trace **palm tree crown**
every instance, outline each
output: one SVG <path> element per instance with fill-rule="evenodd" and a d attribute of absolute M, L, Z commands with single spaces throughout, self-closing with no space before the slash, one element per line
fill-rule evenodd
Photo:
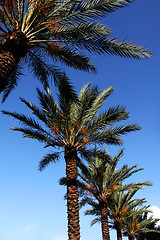
<path fill-rule="evenodd" d="M 139 219 L 139 222 L 143 222 L 144 220 L 149 219 L 149 224 L 147 222 L 145 227 L 144 225 L 145 231 L 142 231 L 136 234 L 136 239 L 139 240 L 150 240 L 154 239 L 155 240 L 159 240 L 160 238 L 160 228 L 158 224 L 157 223 L 160 219 L 154 219 L 151 217 L 149 218 L 148 213 L 149 212 L 144 212 Z"/>
<path fill-rule="evenodd" d="M 143 216 L 149 212 L 150 212 L 149 207 L 150 206 L 144 206 L 142 207 L 135 207 L 129 215 L 125 220 L 125 231 L 124 233 L 127 237 L 128 235 L 129 240 L 134 240 L 134 239 L 139 237 L 139 235 L 147 233 L 156 232 L 156 230 L 150 230 L 147 226 L 147 225 L 154 224 L 158 221 L 158 219 L 154 219 L 151 217 L 147 219 L 142 217 Z"/>
<path fill-rule="evenodd" d="M 112 195 L 110 199 L 110 203 L 109 208 L 110 209 L 109 216 L 112 221 L 112 228 L 116 229 L 117 233 L 117 240 L 122 240 L 122 231 L 125 227 L 124 224 L 126 221 L 126 220 L 136 207 L 141 205 L 146 202 L 145 198 L 141 199 L 139 199 L 133 198 L 139 189 L 141 189 L 144 184 L 146 185 L 146 182 L 143 183 L 139 182 L 141 183 L 136 183 L 134 187 L 133 183 L 128 189 L 126 193 L 126 191 L 115 191 Z M 150 185 L 149 181 L 147 185 Z"/>
<path fill-rule="evenodd" d="M 91 0 L 87 1 L 79 0 L 69 0 L 65 1 L 57 0 L 2 0 L 0 4 L 0 76 L 1 80 L 0 87 L 0 92 L 4 92 L 4 100 L 17 83 L 18 77 L 21 73 L 22 63 L 28 62 L 29 67 L 40 81 L 47 86 L 49 76 L 53 77 L 56 82 L 60 80 L 62 76 L 60 71 L 54 66 L 46 63 L 49 57 L 55 62 L 59 61 L 77 69 L 85 70 L 95 72 L 95 68 L 90 62 L 89 58 L 84 55 L 83 50 L 94 53 L 101 54 L 106 53 L 110 55 L 114 54 L 126 57 L 141 59 L 149 57 L 152 55 L 148 50 L 133 44 L 112 39 L 111 31 L 105 26 L 96 20 L 98 17 L 102 17 L 118 9 L 127 5 L 132 0 Z"/>
<path fill-rule="evenodd" d="M 65 149 L 67 147 L 72 147 L 77 151 L 84 152 L 91 143 L 95 143 L 100 145 L 107 144 L 121 145 L 123 142 L 121 135 L 141 129 L 141 128 L 138 124 L 122 125 L 115 125 L 120 121 L 128 119 L 129 115 L 128 111 L 123 106 L 111 107 L 97 116 L 98 111 L 104 103 L 108 96 L 113 92 L 113 88 L 111 87 L 101 92 L 97 87 L 90 87 L 90 83 L 83 87 L 79 95 L 74 91 L 65 75 L 64 76 L 60 84 L 58 98 L 59 104 L 54 100 L 49 89 L 42 93 L 39 89 L 37 89 L 39 101 L 41 105 L 41 109 L 21 98 L 20 99 L 27 107 L 31 109 L 33 113 L 41 122 L 45 124 L 46 128 L 44 128 L 33 118 L 13 112 L 2 111 L 4 114 L 9 115 L 19 120 L 24 127 L 16 127 L 11 129 L 13 130 L 23 132 L 23 137 L 33 138 L 45 143 L 47 147 L 61 147 Z M 58 156 L 54 153 L 53 155 L 49 155 L 41 162 L 40 167 L 41 171 L 51 160 L 53 161 Z"/>

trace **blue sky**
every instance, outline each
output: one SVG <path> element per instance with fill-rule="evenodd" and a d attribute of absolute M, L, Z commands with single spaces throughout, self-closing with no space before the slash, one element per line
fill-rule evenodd
<path fill-rule="evenodd" d="M 151 50 L 155 56 L 152 59 L 143 61 L 124 59 L 114 56 L 110 57 L 106 56 L 101 57 L 97 56 L 92 56 L 92 61 L 96 66 L 99 74 L 95 75 L 70 69 L 66 69 L 67 74 L 73 83 L 78 93 L 83 85 L 91 81 L 93 85 L 97 85 L 102 90 L 114 85 L 114 92 L 107 100 L 102 110 L 106 110 L 109 106 L 124 105 L 130 113 L 130 118 L 126 123 L 137 123 L 142 126 L 142 130 L 138 132 L 130 134 L 124 137 L 124 155 L 119 164 L 120 167 L 124 164 L 132 165 L 137 164 L 145 169 L 131 178 L 130 181 L 138 181 L 149 180 L 153 182 L 153 187 L 146 187 L 136 196 L 140 198 L 145 197 L 150 205 L 160 207 L 160 178 L 159 174 L 160 164 L 159 156 L 160 150 L 160 128 L 159 124 L 160 114 L 159 101 L 160 103 L 160 49 L 159 45 L 160 39 L 160 30 L 159 26 L 160 18 L 159 12 L 160 8 L 160 1 L 156 0 L 136 0 L 127 7 L 116 12 L 103 19 L 104 23 L 113 30 L 113 36 L 119 39 L 137 43 Z M 0 185 L 1 192 L 0 205 L 0 239 L 7 240 L 67 240 L 67 227 L 66 202 L 62 199 L 66 189 L 58 184 L 59 178 L 65 175 L 65 165 L 63 159 L 55 164 L 49 166 L 42 172 L 38 172 L 38 164 L 47 151 L 43 147 L 41 143 L 28 139 L 23 139 L 21 134 L 13 131 L 9 130 L 10 127 L 19 125 L 17 121 L 0 113 L 1 123 L 1 134 L 0 145 L 1 152 Z M 29 114 L 29 112 L 17 97 L 20 96 L 33 103 L 37 103 L 35 87 L 42 87 L 33 76 L 25 71 L 27 76 L 23 77 L 18 87 L 0 108 L 0 109 Z M 101 239 L 100 225 L 90 227 L 91 217 L 84 217 L 82 208 L 80 216 L 82 240 L 94 240 Z M 114 156 L 121 149 L 118 147 L 107 147 L 108 151 Z M 111 240 L 115 239 L 114 233 L 112 233 Z M 54 85 L 50 89 L 55 93 Z"/>

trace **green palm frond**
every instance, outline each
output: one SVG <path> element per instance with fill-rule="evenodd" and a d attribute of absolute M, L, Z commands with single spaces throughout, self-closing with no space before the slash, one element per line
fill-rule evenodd
<path fill-rule="evenodd" d="M 128 169 L 125 175 L 125 178 L 127 178 L 131 176 L 133 174 L 142 170 L 143 170 L 143 168 L 135 169 L 137 166 L 138 165 L 135 165 L 131 167 L 128 167 Z M 134 169 L 136 170 L 133 170 Z"/>
<path fill-rule="evenodd" d="M 39 165 L 39 170 L 41 171 L 45 169 L 46 167 L 47 166 L 53 162 L 54 162 L 54 163 L 58 161 L 60 157 L 60 154 L 58 153 L 50 153 L 45 156 L 43 158 L 40 162 Z"/>
<path fill-rule="evenodd" d="M 66 186 L 67 185 L 67 181 L 66 177 L 62 177 L 61 179 L 60 177 L 59 184 L 62 185 Z"/>
<path fill-rule="evenodd" d="M 60 107 L 63 113 L 67 113 L 64 115 L 67 116 L 70 112 L 72 103 L 76 102 L 78 101 L 78 97 L 76 91 L 75 91 L 73 86 L 70 82 L 68 78 L 67 78 L 65 74 L 64 75 L 59 85 L 59 92 L 58 96 L 59 102 Z"/>
<path fill-rule="evenodd" d="M 95 208 L 94 209 L 90 209 L 85 211 L 85 215 L 93 215 L 98 216 L 99 214 L 99 210 Z"/>
<path fill-rule="evenodd" d="M 25 114 L 20 114 L 13 112 L 2 111 L 4 114 L 9 115 L 19 120 L 21 124 L 24 124 L 22 125 L 30 127 L 36 130 L 38 130 L 46 134 L 48 133 L 43 129 L 39 123 L 32 118 L 24 115 Z"/>
<path fill-rule="evenodd" d="M 92 141 L 100 145 L 107 144 L 107 145 L 111 144 L 112 146 L 112 144 L 117 145 L 122 145 L 123 141 L 121 137 L 120 138 L 119 134 L 113 133 L 112 129 L 108 129 L 106 130 L 102 131 L 104 132 L 98 132 L 94 133 L 94 135 L 92 137 Z"/>
<path fill-rule="evenodd" d="M 92 163 L 92 157 L 93 159 L 97 157 L 100 159 L 102 160 L 100 161 L 105 161 L 105 163 L 110 163 L 111 159 L 111 158 L 110 154 L 106 151 L 102 151 L 101 149 L 90 148 L 88 149 L 81 149 L 80 154 L 82 159 L 88 160 L 87 161 L 88 163 Z"/>
<path fill-rule="evenodd" d="M 70 48 L 66 46 L 62 46 L 58 48 L 58 51 L 54 50 L 54 52 L 51 47 L 50 49 L 50 45 L 46 48 L 50 55 L 50 56 L 54 56 L 54 60 L 57 61 L 59 61 L 66 64 L 67 66 L 72 67 L 76 69 L 77 69 L 90 72 L 96 73 L 96 69 L 91 63 L 89 59 L 85 56 L 79 53 L 78 52 L 77 50 L 73 49 L 73 50 Z"/>
<path fill-rule="evenodd" d="M 131 125 L 122 126 L 124 125 L 120 126 L 120 125 L 116 127 L 113 129 L 112 128 L 112 132 L 117 134 L 117 135 L 121 134 L 125 134 L 129 132 L 132 132 L 133 130 L 133 132 L 141 129 L 140 125 L 136 124 L 129 124 Z"/>
<path fill-rule="evenodd" d="M 84 98 L 85 100 L 87 95 L 86 93 L 90 90 L 91 84 L 91 82 L 90 82 L 86 84 L 85 84 L 80 91 L 79 96 L 79 101 L 82 102 L 83 102 Z M 99 90 L 98 94 L 100 92 Z M 97 91 L 97 88 L 96 89 Z"/>
<path fill-rule="evenodd" d="M 97 210 L 99 208 L 98 204 L 95 200 L 90 197 L 86 197 L 82 199 L 81 199 L 80 203 L 80 207 L 84 206 L 89 203 L 90 205 L 94 207 L 94 212 L 96 208 Z M 93 211 L 91 210 L 90 210 L 88 211 Z"/>
<path fill-rule="evenodd" d="M 104 52 L 108 54 L 109 55 L 117 55 L 125 58 L 125 57 L 129 58 L 138 59 L 146 59 L 146 57 L 150 57 L 152 55 L 150 51 L 143 47 L 136 45 L 137 44 L 128 43 L 125 41 L 121 41 L 114 39 L 107 39 L 104 37 L 100 38 L 102 39 L 95 39 L 95 43 L 98 45 L 94 44 L 96 45 L 93 44 L 91 49 L 90 50 L 94 52 L 100 51 L 98 52 Z"/>
<path fill-rule="evenodd" d="M 92 108 L 91 106 L 88 112 L 89 117 L 92 113 L 92 116 L 94 116 L 104 103 L 104 102 L 107 98 L 109 96 L 113 93 L 113 87 L 109 87 L 107 90 L 103 90 L 94 100 L 92 104 Z"/>
<path fill-rule="evenodd" d="M 137 190 L 142 189 L 144 189 L 141 187 L 146 186 L 152 186 L 152 182 L 150 181 L 140 181 L 142 182 L 137 182 L 125 185 L 124 183 L 123 187 L 120 188 L 124 191 L 131 189 L 129 188 L 139 189 Z"/>
<path fill-rule="evenodd" d="M 107 110 L 109 111 L 103 112 L 105 113 L 100 114 L 100 116 L 96 118 L 96 119 L 91 126 L 92 129 L 94 129 L 94 131 L 99 129 L 103 129 L 103 126 L 104 128 L 107 124 L 109 125 L 113 125 L 111 124 L 116 123 L 122 120 L 126 120 L 129 116 L 129 114 L 124 107 L 120 106 L 116 106 L 118 107 L 111 107 Z"/>
<path fill-rule="evenodd" d="M 23 137 L 26 138 L 26 137 L 29 138 L 35 139 L 39 141 L 40 142 L 46 143 L 53 142 L 54 140 L 54 138 L 49 138 L 51 137 L 45 134 L 40 131 L 29 129 L 31 128 L 15 127 L 11 127 L 11 130 L 18 131 L 23 133 Z M 55 146 L 59 144 L 58 143 L 57 144 L 55 140 L 56 145 L 55 143 Z"/>
<path fill-rule="evenodd" d="M 101 17 L 108 14 L 109 13 L 113 12 L 122 7 L 124 7 L 129 3 L 133 1 L 131 0 L 108 0 L 99 1 L 101 0 L 91 0 L 93 1 L 88 0 L 88 1 L 73 2 L 73 5 L 71 9 L 70 7 L 70 11 L 74 18 L 78 21 L 84 21 L 84 19 L 93 18 L 91 19 Z M 71 15 L 68 15 L 68 19 L 70 16 Z"/>
<path fill-rule="evenodd" d="M 94 22 L 86 22 L 78 24 L 75 23 L 75 24 L 68 26 L 70 27 L 66 26 L 65 25 L 58 29 L 57 29 L 56 33 L 58 33 L 61 37 L 62 39 L 66 39 L 66 41 L 72 37 L 74 40 L 75 38 L 75 46 L 78 45 L 76 40 L 79 39 L 79 44 L 81 45 L 80 39 L 86 39 L 92 37 L 96 36 L 95 35 L 99 36 L 104 35 L 108 35 L 108 37 L 112 35 L 110 28 L 109 30 L 105 25 L 92 21 Z"/>
<path fill-rule="evenodd" d="M 45 109 L 45 113 L 48 112 L 52 113 L 53 116 L 56 112 L 60 112 L 60 110 L 58 105 L 54 99 L 50 97 L 50 91 L 48 88 L 47 91 L 43 92 L 41 90 L 37 89 L 38 97 L 41 107 L 43 110 L 44 111 Z"/>
<path fill-rule="evenodd" d="M 45 60 L 42 55 L 43 54 L 34 53 L 30 51 L 26 57 L 29 61 L 28 65 L 29 69 L 31 69 L 34 74 L 40 81 L 44 86 L 45 88 L 49 87 L 49 78 L 54 79 L 55 86 L 56 84 L 57 86 L 60 82 L 63 76 L 63 72 L 62 72 L 58 69 L 52 65 L 44 63 L 46 62 L 42 60 L 44 59 Z"/>
<path fill-rule="evenodd" d="M 90 88 L 91 83 L 89 83 L 85 85 L 81 90 L 79 96 L 79 100 L 80 104 L 79 109 L 80 107 L 80 111 L 81 115 L 84 111 L 85 114 L 85 111 L 90 110 L 90 109 L 93 104 L 93 103 L 100 93 L 100 91 L 97 86 L 91 87 Z"/>
<path fill-rule="evenodd" d="M 2 99 L 2 103 L 4 102 L 12 90 L 17 86 L 20 79 L 20 75 L 21 76 L 23 75 L 22 70 L 22 66 L 21 68 L 20 64 L 17 64 L 16 68 L 15 69 L 11 74 L 9 78 L 8 83 L 4 91 L 3 92 Z"/>
<path fill-rule="evenodd" d="M 95 132 L 92 137 L 92 141 L 94 141 L 99 144 L 109 144 L 122 145 L 123 141 L 120 135 L 124 135 L 129 132 L 133 132 L 141 129 L 141 127 L 139 125 L 135 124 L 132 124 L 124 126 L 117 125 L 119 126 L 107 128 L 107 130 L 99 131 Z"/>
<path fill-rule="evenodd" d="M 88 124 L 90 125 L 90 131 L 92 131 L 92 123 L 97 117 L 96 115 L 98 111 L 104 103 L 104 102 L 109 95 L 113 92 L 113 88 L 111 87 L 110 87 L 106 90 L 102 91 L 102 93 L 100 93 L 98 89 L 95 87 L 91 89 L 86 89 L 86 90 L 79 100 L 79 105 L 78 118 L 81 119 L 81 126 Z"/>
<path fill-rule="evenodd" d="M 137 165 L 131 166 L 133 167 L 129 167 L 126 165 L 124 165 L 120 170 L 119 172 L 114 175 L 117 176 L 118 180 L 121 179 L 125 180 L 125 179 L 130 177 L 132 174 L 142 170 L 144 169 L 142 168 L 134 170 L 132 169 L 134 169 L 138 166 Z"/>
<path fill-rule="evenodd" d="M 92 226 L 98 222 L 102 221 L 101 220 L 101 218 L 99 217 L 97 218 L 95 218 L 95 219 L 91 221 L 91 226 Z"/>
<path fill-rule="evenodd" d="M 49 127 L 51 126 L 49 122 L 49 121 L 48 117 L 44 114 L 43 110 L 42 110 L 35 105 L 26 101 L 25 99 L 21 98 L 20 99 L 28 108 L 32 110 L 32 114 L 34 115 L 45 124 Z"/>

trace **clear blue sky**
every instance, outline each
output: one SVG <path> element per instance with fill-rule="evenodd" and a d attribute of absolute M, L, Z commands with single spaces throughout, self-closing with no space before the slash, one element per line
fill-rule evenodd
<path fill-rule="evenodd" d="M 92 59 L 98 70 L 98 74 L 94 75 L 70 69 L 65 70 L 78 92 L 83 85 L 90 81 L 94 85 L 98 85 L 101 90 L 110 86 L 114 86 L 115 91 L 105 103 L 103 110 L 107 109 L 109 106 L 124 105 L 130 113 L 130 118 L 127 123 L 139 123 L 142 127 L 141 131 L 125 136 L 124 141 L 125 154 L 120 163 L 120 167 L 124 164 L 133 165 L 138 163 L 138 167 L 144 167 L 144 171 L 136 174 L 130 181 L 150 180 L 154 183 L 152 187 L 146 187 L 136 196 L 140 198 L 146 197 L 149 205 L 160 207 L 160 161 L 159 157 L 160 153 L 160 127 L 159 123 L 160 115 L 160 96 L 159 92 L 160 86 L 160 29 L 159 25 L 160 21 L 160 0 L 136 0 L 127 7 L 118 11 L 104 19 L 105 24 L 112 29 L 115 37 L 124 40 L 137 43 L 146 47 L 154 53 L 154 57 L 150 60 L 140 61 L 107 56 L 101 57 L 93 56 Z M 1 193 L 0 202 L 0 239 L 7 240 L 67 240 L 67 227 L 66 202 L 62 199 L 66 189 L 58 185 L 58 181 L 65 173 L 65 165 L 63 159 L 55 164 L 49 166 L 42 173 L 38 171 L 38 164 L 47 151 L 43 149 L 43 144 L 33 140 L 27 139 L 23 139 L 21 133 L 17 133 L 8 129 L 11 127 L 19 125 L 17 121 L 0 113 L 1 123 L 1 129 L 0 148 L 1 156 L 0 179 L 0 189 Z M 27 76 L 23 77 L 18 87 L 0 108 L 4 110 L 15 111 L 28 114 L 29 112 L 17 97 L 20 96 L 33 103 L 37 103 L 35 87 L 42 87 L 33 77 L 30 73 Z M 81 211 L 81 232 L 82 240 L 96 240 L 101 239 L 100 225 L 90 228 L 90 222 L 92 218 L 83 216 L 83 208 Z M 109 147 L 108 149 L 114 156 L 121 149 L 118 147 Z M 111 240 L 116 240 L 114 233 Z M 51 92 L 55 92 L 54 85 Z"/>

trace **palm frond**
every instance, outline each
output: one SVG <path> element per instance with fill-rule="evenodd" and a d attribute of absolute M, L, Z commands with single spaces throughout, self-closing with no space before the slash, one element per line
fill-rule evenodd
<path fill-rule="evenodd" d="M 113 87 L 109 87 L 107 90 L 103 90 L 94 100 L 92 103 L 92 105 L 88 111 L 88 113 L 86 117 L 86 119 L 88 115 L 90 118 L 91 113 L 93 117 L 94 116 L 104 103 L 104 102 L 108 96 L 110 96 L 113 92 Z"/>
<path fill-rule="evenodd" d="M 121 137 L 116 132 L 115 130 L 113 134 L 113 128 L 105 130 L 104 130 L 102 131 L 104 132 L 95 132 L 91 137 L 91 141 L 96 143 L 100 145 L 106 144 L 110 145 L 108 144 L 118 145 L 122 145 L 123 141 Z"/>
<path fill-rule="evenodd" d="M 42 115 L 44 115 L 46 120 L 45 124 L 51 128 L 51 126 L 54 122 L 55 123 L 59 124 L 59 128 L 62 125 L 63 121 L 62 117 L 61 116 L 63 115 L 60 109 L 60 108 L 57 103 L 51 95 L 50 89 L 49 88 L 44 92 L 40 91 L 42 90 L 37 89 L 38 97 L 38 98 L 40 102 L 41 108 L 43 109 L 42 111 Z M 36 113 L 35 111 L 35 115 L 37 115 Z"/>
<path fill-rule="evenodd" d="M 92 141 L 94 141 L 98 143 L 99 144 L 104 144 L 102 143 L 110 144 L 121 145 L 123 141 L 120 135 L 125 135 L 127 133 L 136 131 L 141 129 L 141 127 L 139 125 L 135 124 L 129 124 L 131 125 L 121 126 L 119 125 L 115 127 L 107 128 L 107 129 L 100 132 L 100 131 L 95 132 L 92 137 Z"/>
<path fill-rule="evenodd" d="M 60 156 L 61 155 L 57 152 L 58 153 L 50 153 L 43 157 L 44 158 L 40 161 L 39 166 L 39 170 L 41 171 L 45 169 L 46 167 L 47 166 L 53 162 L 55 163 L 55 162 L 59 160 Z"/>
<path fill-rule="evenodd" d="M 9 129 L 16 131 L 22 132 L 23 133 L 23 137 L 26 138 L 26 137 L 29 138 L 35 139 L 39 141 L 39 142 L 48 143 L 52 142 L 52 146 L 53 146 L 53 142 L 54 142 L 54 146 L 59 146 L 59 143 L 55 141 L 55 140 L 52 136 L 46 135 L 47 134 L 40 132 L 42 131 L 33 130 L 29 128 L 17 127 L 12 127 Z"/>
<path fill-rule="evenodd" d="M 62 177 L 61 179 L 60 177 L 59 184 L 65 186 L 67 185 L 67 181 L 66 177 Z"/>
<path fill-rule="evenodd" d="M 113 88 L 111 87 L 110 87 L 106 90 L 105 90 L 100 93 L 100 92 L 97 87 L 93 87 L 95 88 L 91 88 L 90 90 L 86 89 L 87 91 L 81 95 L 81 100 L 79 105 L 78 118 L 81 119 L 81 126 L 88 124 L 90 125 L 95 118 L 98 111 L 104 103 L 104 102 L 109 95 L 113 92 Z M 92 131 L 92 129 L 90 126 L 90 131 Z"/>
<path fill-rule="evenodd" d="M 85 211 L 85 215 L 94 215 L 92 216 L 96 215 L 97 217 L 100 213 L 99 209 L 95 208 L 91 209 Z"/>
<path fill-rule="evenodd" d="M 30 109 L 31 109 L 33 114 L 40 120 L 50 128 L 51 126 L 51 124 L 47 116 L 45 115 L 44 111 L 43 111 L 37 107 L 36 106 L 35 104 L 29 103 L 29 102 L 22 98 L 20 98 L 21 101 Z"/>
<path fill-rule="evenodd" d="M 133 1 L 131 0 L 102 0 L 104 1 L 98 0 L 89 0 L 87 1 L 74 1 L 72 6 L 69 6 L 70 8 L 69 14 L 67 16 L 67 20 L 70 20 L 71 16 L 76 22 L 76 19 L 79 23 L 79 21 L 83 22 L 85 18 L 86 19 L 92 19 L 96 18 L 101 17 L 115 11 L 119 8 L 126 6 L 129 3 Z M 66 12 L 62 15 L 66 16 Z M 67 8 L 64 8 L 64 12 L 65 10 Z"/>
<path fill-rule="evenodd" d="M 100 91 L 97 86 L 92 87 L 91 89 L 90 84 L 90 83 L 88 84 L 82 88 L 82 89 L 79 95 L 79 104 L 78 119 L 82 120 L 86 115 L 86 113 L 90 112 L 90 108 L 91 108 L 93 103 L 100 93 Z"/>
<path fill-rule="evenodd" d="M 25 125 L 26 126 L 31 127 L 33 129 L 38 130 L 46 134 L 48 134 L 41 126 L 39 123 L 32 118 L 24 115 L 25 114 L 20 114 L 13 112 L 2 111 L 3 114 L 11 116 L 19 120 L 21 124 Z"/>
<path fill-rule="evenodd" d="M 78 101 L 78 97 L 76 91 L 75 91 L 73 86 L 70 82 L 66 75 L 65 76 L 65 72 L 63 76 L 63 77 L 58 87 L 59 89 L 58 100 L 59 98 L 59 104 L 61 109 L 64 113 L 68 112 L 67 114 L 69 113 L 71 104 Z"/>
<path fill-rule="evenodd" d="M 129 43 L 125 41 L 122 41 L 114 39 L 110 39 L 106 36 L 103 36 L 99 37 L 95 36 L 95 37 L 86 41 L 85 40 L 81 41 L 81 45 L 82 45 L 90 52 L 96 53 L 100 54 L 100 55 L 105 53 L 110 56 L 113 55 L 115 55 L 126 58 L 140 59 L 144 59 L 152 57 L 152 52 L 145 48 L 132 43 Z M 92 45 L 91 43 L 92 41 Z"/>
<path fill-rule="evenodd" d="M 62 39 L 67 42 L 67 41 L 70 42 L 70 38 L 74 39 L 74 43 L 76 47 L 77 46 L 79 45 L 76 43 L 80 42 L 80 39 L 91 39 L 91 37 L 97 36 L 101 36 L 103 35 L 108 36 L 108 37 L 112 35 L 111 30 L 106 27 L 105 25 L 92 21 L 93 22 L 85 22 L 77 24 L 75 23 L 71 25 L 67 26 L 65 25 L 55 29 L 55 33 L 57 33 L 61 38 Z"/>
<path fill-rule="evenodd" d="M 96 73 L 96 69 L 91 63 L 89 58 L 83 55 L 76 50 L 71 48 L 71 47 L 64 46 L 58 47 L 56 51 L 56 46 L 53 51 L 50 43 L 47 49 L 50 53 L 50 54 L 53 58 L 54 61 L 59 61 L 66 64 L 67 66 L 72 67 L 76 69 L 77 69 L 94 73 Z M 54 44 L 53 45 L 54 47 Z"/>
<path fill-rule="evenodd" d="M 126 107 L 120 106 L 116 106 L 118 107 L 111 107 L 105 112 L 101 114 L 92 122 L 91 127 L 94 131 L 100 129 L 104 128 L 109 125 L 111 125 L 118 122 L 122 120 L 126 120 L 129 116 L 128 110 L 127 112 L 125 108 Z"/>
<path fill-rule="evenodd" d="M 101 217 L 99 217 L 95 218 L 95 219 L 91 221 L 91 226 L 92 226 L 98 222 L 99 222 L 101 221 Z"/>
<path fill-rule="evenodd" d="M 58 85 L 61 80 L 63 76 L 63 72 L 62 72 L 58 69 L 52 65 L 48 64 L 46 64 L 43 60 L 43 56 L 40 54 L 38 54 L 38 51 L 35 55 L 34 53 L 30 51 L 27 56 L 28 60 L 28 67 L 32 70 L 34 74 L 41 82 L 44 86 L 45 88 L 49 87 L 49 79 L 54 79 L 55 86 L 56 85 Z"/>
<path fill-rule="evenodd" d="M 6 87 L 4 91 L 3 90 L 2 103 L 3 103 L 14 88 L 17 86 L 20 79 L 20 75 L 21 76 L 23 75 L 21 66 L 19 65 L 21 64 L 17 64 L 17 65 L 14 70 L 9 77 L 7 86 Z"/>
<path fill-rule="evenodd" d="M 117 55 L 123 57 L 131 58 L 136 59 L 144 59 L 149 58 L 153 56 L 152 52 L 145 48 L 132 43 L 128 43 L 125 41 L 121 41 L 113 39 L 107 39 L 105 42 L 104 51 L 109 55 Z"/>
<path fill-rule="evenodd" d="M 91 148 L 91 147 L 88 149 L 84 148 L 83 150 L 83 148 L 79 150 L 79 152 L 81 156 L 81 158 L 87 160 L 88 163 L 92 163 L 92 159 L 95 159 L 96 157 L 107 163 L 110 163 L 111 162 L 111 158 L 110 154 L 106 151 L 102 151 L 101 149 Z"/>

